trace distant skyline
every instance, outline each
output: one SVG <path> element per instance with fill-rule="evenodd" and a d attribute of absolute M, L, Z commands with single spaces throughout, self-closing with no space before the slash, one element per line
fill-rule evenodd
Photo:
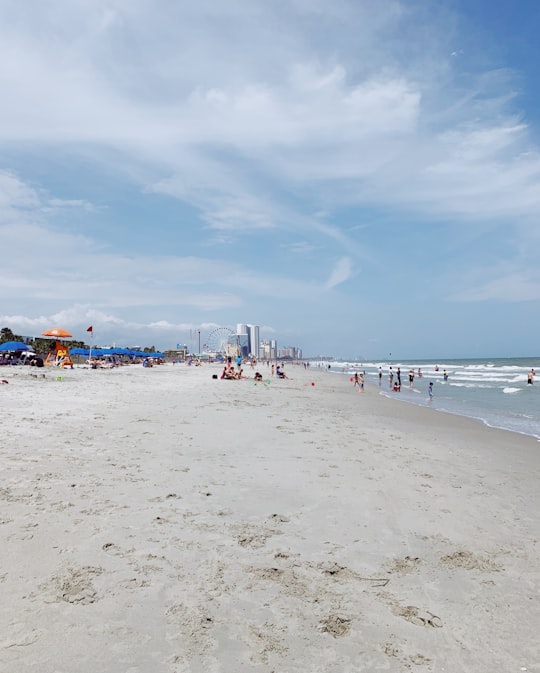
<path fill-rule="evenodd" d="M 90 324 L 99 343 L 151 344 L 160 349 L 173 348 L 195 329 L 205 335 L 218 326 L 235 327 L 240 318 L 260 327 L 260 338 L 302 348 L 304 354 L 369 359 L 533 356 L 538 354 L 540 291 L 540 112 L 538 87 L 540 4 L 535 1 L 442 0 L 419 3 L 406 0 L 287 0 L 277 3 L 249 0 L 188 3 L 183 0 L 97 0 L 87 3 L 4 0 L 0 6 L 1 105 L 0 110 L 0 327 L 38 336 L 44 329 L 59 325 L 83 341 Z"/>

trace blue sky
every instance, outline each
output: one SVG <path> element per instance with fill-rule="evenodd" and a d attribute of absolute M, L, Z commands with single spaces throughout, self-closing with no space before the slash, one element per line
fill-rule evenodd
<path fill-rule="evenodd" d="M 371 358 L 517 356 L 538 354 L 540 279 L 540 187 L 539 46 L 535 29 L 540 23 L 540 3 L 473 0 L 408 1 L 380 0 L 237 0 L 190 3 L 179 0 L 5 0 L 0 4 L 0 230 L 1 326 L 29 336 L 59 325 L 83 340 L 92 324 L 98 344 L 171 346 L 189 341 L 190 330 L 201 330 L 202 340 L 214 327 L 249 323 L 261 325 L 261 336 L 303 348 L 305 354 Z"/>

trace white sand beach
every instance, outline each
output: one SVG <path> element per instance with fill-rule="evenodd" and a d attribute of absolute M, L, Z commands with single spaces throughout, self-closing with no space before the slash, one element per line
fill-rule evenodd
<path fill-rule="evenodd" d="M 193 672 L 340 673 L 363 671 L 477 673 L 540 671 L 539 442 L 533 438 L 485 427 L 481 423 L 384 398 L 375 386 L 360 395 L 345 376 L 287 366 L 291 380 L 276 380 L 261 366 L 265 382 L 213 380 L 219 365 L 196 367 L 169 364 L 148 369 L 135 365 L 106 371 L 2 368 L 0 464 L 0 593 L 0 670 L 4 673 L 189 673 Z"/>

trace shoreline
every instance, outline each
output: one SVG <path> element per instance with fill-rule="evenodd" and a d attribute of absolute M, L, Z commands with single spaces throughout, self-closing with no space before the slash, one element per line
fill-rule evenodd
<path fill-rule="evenodd" d="M 369 375 L 365 384 L 380 388 L 381 394 L 389 399 L 395 399 L 419 407 L 429 408 L 456 416 L 476 420 L 489 427 L 533 437 L 540 441 L 540 418 L 533 423 L 525 410 L 514 409 L 510 406 L 505 409 L 491 410 L 491 418 L 487 408 L 483 409 L 477 406 L 475 401 L 463 399 L 459 402 L 455 399 L 443 396 L 443 407 L 438 406 L 441 402 L 441 398 L 436 388 L 433 403 L 427 403 L 427 400 L 418 401 L 423 398 L 407 397 L 410 393 L 408 387 L 404 384 L 400 393 L 391 392 L 384 383 L 382 389 Z M 522 427 L 516 426 L 511 414 L 519 411 L 524 414 L 524 418 L 529 418 L 528 422 L 524 423 Z M 332 374 L 340 376 L 350 376 L 346 371 L 339 371 L 331 370 Z M 424 378 L 429 379 L 434 378 L 425 371 Z M 415 386 L 414 392 L 419 393 L 423 392 Z M 468 408 L 463 408 L 465 403 Z M 451 408 L 457 404 L 457 408 Z M 516 392 L 521 389 L 515 388 Z M 532 409 L 528 411 L 533 414 Z M 536 406 L 534 411 L 536 415 Z"/>
<path fill-rule="evenodd" d="M 431 411 L 449 415 L 450 416 L 462 419 L 467 419 L 479 423 L 485 427 L 491 429 L 532 438 L 540 442 L 540 436 L 530 432 L 521 431 L 491 424 L 489 421 L 479 416 L 467 415 L 449 410 L 435 407 L 425 404 L 418 404 L 413 401 L 407 399 L 395 397 L 381 393 L 381 396 L 387 399 L 417 407 L 427 409 Z M 375 388 L 379 387 L 369 381 L 365 386 L 371 386 Z"/>
<path fill-rule="evenodd" d="M 375 670 L 484 673 L 500 670 L 535 670 L 538 660 L 535 626 L 540 615 L 535 597 L 540 583 L 537 516 L 540 458 L 537 441 L 529 436 L 487 427 L 477 421 L 373 394 L 370 386 L 360 395 L 346 379 L 297 367 L 285 367 L 291 380 L 273 380 L 263 366 L 263 382 L 212 380 L 220 365 L 164 365 L 149 369 L 129 367 L 103 371 L 76 369 L 71 372 L 45 372 L 45 379 L 15 376 L 1 389 L 5 432 L 0 450 L 2 468 L 0 541 L 6 552 L 0 575 L 6 609 L 1 616 L 0 665 L 17 673 L 70 671 L 82 673 L 190 673 L 194 671 L 273 671 L 338 673 Z"/>

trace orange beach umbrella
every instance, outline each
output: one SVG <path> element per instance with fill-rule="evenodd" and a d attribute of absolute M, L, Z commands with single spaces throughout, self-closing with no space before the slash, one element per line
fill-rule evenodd
<path fill-rule="evenodd" d="M 71 338 L 72 334 L 67 331 L 60 328 L 53 328 L 42 332 L 42 336 L 46 336 L 60 338 Z"/>

